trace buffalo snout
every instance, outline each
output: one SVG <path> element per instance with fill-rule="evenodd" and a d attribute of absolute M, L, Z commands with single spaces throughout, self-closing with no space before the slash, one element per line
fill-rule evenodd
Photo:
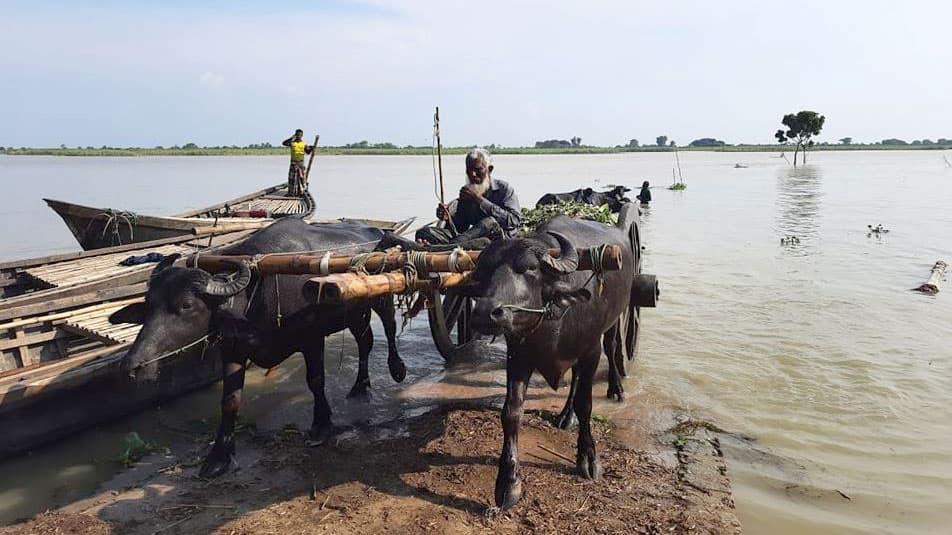
<path fill-rule="evenodd" d="M 486 298 L 482 298 L 476 300 L 473 310 L 472 323 L 474 329 L 484 334 L 491 335 L 500 335 L 507 332 L 511 332 L 513 327 L 513 318 L 512 311 L 495 300 Z"/>

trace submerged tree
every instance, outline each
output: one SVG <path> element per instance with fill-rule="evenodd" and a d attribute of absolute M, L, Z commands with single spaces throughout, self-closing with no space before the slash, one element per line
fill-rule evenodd
<path fill-rule="evenodd" d="M 825 117 L 813 111 L 804 110 L 794 114 L 788 114 L 783 117 L 782 124 L 787 127 L 787 131 L 780 129 L 774 134 L 780 144 L 784 144 L 789 141 L 795 143 L 795 153 L 793 165 L 796 166 L 798 153 L 803 149 L 803 163 L 806 163 L 806 153 L 808 148 L 814 145 L 813 137 L 819 134 L 825 122 Z"/>

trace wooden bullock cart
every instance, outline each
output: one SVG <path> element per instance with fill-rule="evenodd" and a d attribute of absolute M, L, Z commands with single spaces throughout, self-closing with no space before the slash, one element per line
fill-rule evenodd
<path fill-rule="evenodd" d="M 429 328 L 438 351 L 448 363 L 459 360 L 478 337 L 470 322 L 474 301 L 465 290 L 481 251 L 458 250 L 442 252 L 403 252 L 395 250 L 357 255 L 333 254 L 277 254 L 258 257 L 200 256 L 198 266 L 211 272 L 234 270 L 232 262 L 236 260 L 248 262 L 262 274 L 309 274 L 318 275 L 304 285 L 304 295 L 312 303 L 331 302 L 338 303 L 370 299 L 388 295 L 417 294 L 417 300 L 412 312 L 425 304 L 429 318 Z M 658 294 L 655 276 L 642 274 L 640 234 L 636 222 L 629 233 L 636 256 L 635 263 L 636 276 L 634 317 L 625 324 L 630 326 L 625 334 L 634 355 L 639 337 L 641 306 L 653 307 Z M 621 247 L 609 245 L 602 256 L 602 264 L 595 267 L 591 251 L 586 247 L 578 250 L 580 270 L 620 270 L 623 261 Z M 625 374 L 627 367 L 625 359 L 615 357 L 620 370 Z M 549 254 L 558 255 L 558 249 L 552 249 Z"/>

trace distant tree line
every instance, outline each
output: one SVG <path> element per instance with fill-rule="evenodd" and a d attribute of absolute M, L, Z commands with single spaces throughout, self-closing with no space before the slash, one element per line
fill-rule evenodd
<path fill-rule="evenodd" d="M 535 142 L 535 148 L 573 148 L 582 147 L 581 138 L 576 136 L 567 141 L 565 140 L 552 139 L 548 140 Z"/>

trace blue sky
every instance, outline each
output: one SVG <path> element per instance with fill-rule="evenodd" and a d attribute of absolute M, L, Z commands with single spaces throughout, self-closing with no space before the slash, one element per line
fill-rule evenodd
<path fill-rule="evenodd" d="M 755 1 L 614 2 L 452 1 L 214 2 L 176 0 L 164 2 L 0 2 L 0 146 L 236 144 L 278 142 L 297 126 L 322 135 L 322 143 L 337 145 L 362 140 L 420 145 L 429 144 L 433 106 L 440 105 L 445 145 L 489 144 L 530 145 L 536 140 L 580 136 L 586 144 L 615 145 L 636 138 L 646 143 L 663 134 L 684 144 L 698 137 L 716 137 L 729 142 L 770 142 L 783 113 L 812 108 L 828 116 L 823 139 L 952 138 L 952 47 L 947 37 L 952 20 L 952 1 L 806 1 L 786 3 Z"/>

